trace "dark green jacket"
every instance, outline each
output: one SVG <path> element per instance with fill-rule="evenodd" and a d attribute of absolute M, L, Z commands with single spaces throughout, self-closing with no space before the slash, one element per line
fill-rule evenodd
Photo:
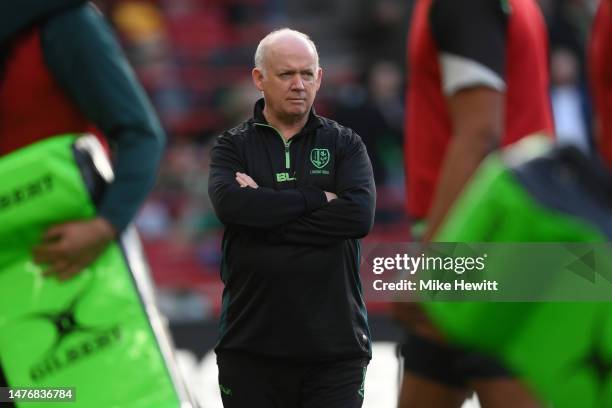
<path fill-rule="evenodd" d="M 275 129 L 268 125 L 263 114 L 264 104 L 263 98 L 256 104 L 253 118 L 239 126 L 223 133 L 212 148 L 209 181 L 209 194 L 217 215 L 225 225 L 221 271 L 224 288 L 219 340 L 216 352 L 239 352 L 304 361 L 338 360 L 356 358 L 371 358 L 371 342 L 359 273 L 360 247 L 358 239 L 364 237 L 373 226 L 376 193 L 371 165 L 364 144 L 355 132 L 311 111 L 308 123 L 286 143 Z M 259 188 L 241 188 L 235 180 L 235 172 L 246 172 L 258 183 Z M 338 198 L 328 203 L 324 191 L 335 192 Z"/>

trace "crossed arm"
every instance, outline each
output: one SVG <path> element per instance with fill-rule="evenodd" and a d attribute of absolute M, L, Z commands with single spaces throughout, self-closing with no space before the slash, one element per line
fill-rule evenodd
<path fill-rule="evenodd" d="M 278 191 L 271 188 L 260 187 L 246 174 L 243 162 L 233 141 L 229 137 L 223 136 L 218 138 L 211 151 L 211 162 L 209 178 L 209 195 L 216 213 L 220 220 L 226 225 L 233 225 L 268 230 L 275 228 L 325 205 L 328 199 L 326 194 L 321 190 L 315 187 L 303 187 L 296 189 L 282 190 Z M 247 189 L 248 180 L 253 182 Z"/>
<path fill-rule="evenodd" d="M 338 198 L 313 212 L 281 226 L 270 233 L 270 238 L 273 242 L 312 245 L 332 245 L 347 239 L 356 239 L 361 238 L 368 234 L 372 227 L 374 220 L 375 201 L 376 195 L 372 169 L 365 147 L 360 138 L 355 136 L 338 159 L 336 171 L 336 185 Z"/>
<path fill-rule="evenodd" d="M 213 148 L 209 192 L 218 215 L 224 224 L 234 224 L 262 229 L 266 238 L 275 243 L 286 243 L 312 245 L 329 245 L 348 239 L 361 238 L 369 232 L 373 224 L 375 201 L 375 189 L 371 165 L 365 148 L 359 137 L 354 137 L 338 158 L 336 172 L 336 182 L 337 194 L 322 191 L 315 187 L 300 187 L 296 189 L 278 191 L 261 187 L 245 172 L 231 146 L 231 142 L 225 141 L 225 146 L 219 143 Z M 311 193 L 314 198 L 317 191 L 321 201 L 315 202 L 308 198 Z"/>

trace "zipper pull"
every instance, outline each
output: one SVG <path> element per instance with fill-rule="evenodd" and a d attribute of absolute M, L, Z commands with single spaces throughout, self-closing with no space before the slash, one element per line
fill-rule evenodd
<path fill-rule="evenodd" d="M 290 143 L 285 143 L 285 166 L 288 171 L 290 168 L 290 152 L 289 147 L 290 149 Z"/>

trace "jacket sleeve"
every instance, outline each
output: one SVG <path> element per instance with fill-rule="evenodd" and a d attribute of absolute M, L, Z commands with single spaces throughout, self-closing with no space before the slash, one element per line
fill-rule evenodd
<path fill-rule="evenodd" d="M 268 238 L 271 242 L 312 245 L 331 245 L 347 239 L 357 239 L 366 236 L 373 226 L 376 194 L 372 168 L 366 149 L 360 137 L 353 132 L 348 139 L 348 143 L 337 158 L 336 179 L 336 185 L 338 198 L 332 201 L 327 205 L 282 226 L 268 234 Z"/>
<path fill-rule="evenodd" d="M 272 229 L 295 219 L 325 205 L 327 201 L 323 191 L 315 187 L 308 187 L 295 189 L 279 190 L 263 187 L 255 189 L 247 187 L 242 189 L 234 178 L 237 171 L 247 173 L 246 168 L 235 143 L 230 136 L 222 135 L 217 140 L 211 151 L 211 160 L 208 189 L 210 198 L 218 218 L 226 225 L 236 225 L 261 229 Z"/>
<path fill-rule="evenodd" d="M 110 142 L 115 175 L 115 179 L 107 188 L 98 207 L 98 214 L 113 224 L 118 231 L 123 230 L 132 219 L 154 184 L 165 141 L 165 135 L 154 111 L 128 63 L 115 37 L 99 12 L 89 5 L 82 5 L 58 14 L 47 21 L 42 32 L 43 51 L 48 68 L 65 91 L 87 118 L 101 130 Z"/>

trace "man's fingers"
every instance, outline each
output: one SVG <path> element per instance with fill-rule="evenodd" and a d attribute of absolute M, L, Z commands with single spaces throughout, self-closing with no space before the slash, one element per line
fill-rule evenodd
<path fill-rule="evenodd" d="M 238 179 L 245 183 L 249 185 L 254 182 L 251 177 L 247 175 L 242 173 L 238 173 L 237 175 L 237 179 Z"/>
<path fill-rule="evenodd" d="M 77 264 L 72 264 L 68 266 L 67 266 L 57 273 L 58 278 L 62 281 L 65 281 L 73 277 L 79 273 L 79 272 L 84 268 Z"/>
<path fill-rule="evenodd" d="M 245 182 L 243 173 L 237 172 L 235 178 L 238 183 L 241 187 L 246 187 L 247 185 L 246 180 Z"/>
<path fill-rule="evenodd" d="M 63 251 L 63 245 L 59 242 L 40 245 L 33 248 L 33 258 L 36 263 L 48 263 L 54 261 L 57 257 L 61 255 Z"/>
<path fill-rule="evenodd" d="M 64 225 L 57 225 L 48 229 L 44 234 L 42 238 L 44 242 L 53 241 L 59 239 L 64 233 Z"/>
<path fill-rule="evenodd" d="M 33 262 L 45 266 L 44 275 L 56 277 L 61 280 L 66 280 L 77 274 L 97 258 L 116 234 L 112 225 L 102 218 L 97 218 L 92 220 L 73 222 L 50 228 L 44 236 L 43 242 L 32 249 Z"/>
<path fill-rule="evenodd" d="M 47 277 L 51 277 L 59 274 L 62 273 L 70 267 L 70 263 L 66 261 L 55 261 L 57 262 L 50 263 L 47 268 L 43 271 L 43 276 Z"/>
<path fill-rule="evenodd" d="M 241 187 L 245 187 L 258 188 L 258 184 L 249 176 L 246 174 L 238 172 L 236 172 L 236 181 L 238 182 Z"/>
<path fill-rule="evenodd" d="M 247 175 L 243 175 L 243 181 L 245 181 L 249 187 L 256 188 L 258 188 L 258 184 L 249 176 Z"/>
<path fill-rule="evenodd" d="M 338 198 L 336 194 L 331 192 L 324 191 L 324 192 L 326 196 L 327 201 L 329 202 L 333 200 Z"/>
<path fill-rule="evenodd" d="M 246 182 L 243 181 L 240 177 L 236 176 L 236 178 L 235 178 L 237 182 L 240 186 L 241 187 L 243 188 L 248 186 Z"/>

